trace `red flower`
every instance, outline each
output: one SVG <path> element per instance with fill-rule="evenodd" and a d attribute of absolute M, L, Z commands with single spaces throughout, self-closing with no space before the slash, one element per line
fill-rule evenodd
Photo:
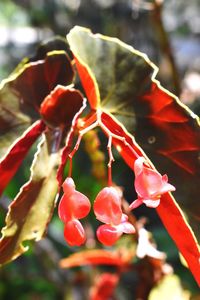
<path fill-rule="evenodd" d="M 104 300 L 111 299 L 111 298 L 113 295 L 119 281 L 119 275 L 115 274 L 108 273 L 104 273 L 99 276 L 98 277 L 96 281 L 94 286 L 92 287 L 90 295 L 90 300 Z"/>
<path fill-rule="evenodd" d="M 97 237 L 101 243 L 107 246 L 112 246 L 119 238 L 124 232 L 130 234 L 136 232 L 132 224 L 128 222 L 128 216 L 122 213 L 121 204 L 121 199 L 120 195 L 115 188 L 111 187 L 106 187 L 100 191 L 95 200 L 94 205 L 94 212 L 98 220 L 106 224 L 100 226 L 97 231 Z"/>
<path fill-rule="evenodd" d="M 83 227 L 79 220 L 75 219 L 73 219 L 65 223 L 64 234 L 65 239 L 67 243 L 71 246 L 80 246 L 85 242 L 86 238 L 85 232 Z"/>
<path fill-rule="evenodd" d="M 139 206 L 144 203 L 146 206 L 150 207 L 155 208 L 159 205 L 160 201 L 161 195 L 167 192 L 174 191 L 175 187 L 172 185 L 168 183 L 168 179 L 167 175 L 163 175 L 163 176 L 155 170 L 149 168 L 144 165 L 145 161 L 144 157 L 139 157 L 135 162 L 134 166 L 135 178 L 135 189 L 138 195 L 138 199 L 132 202 L 128 208 L 133 209 Z"/>
<path fill-rule="evenodd" d="M 67 242 L 71 246 L 80 246 L 85 242 L 86 238 L 84 229 L 82 225 L 79 220 L 87 216 L 89 212 L 91 207 L 89 199 L 83 194 L 75 190 L 75 186 L 74 182 L 72 178 L 68 177 L 63 184 L 64 194 L 60 201 L 58 208 L 58 213 L 61 220 L 65 223 L 64 236 Z"/>

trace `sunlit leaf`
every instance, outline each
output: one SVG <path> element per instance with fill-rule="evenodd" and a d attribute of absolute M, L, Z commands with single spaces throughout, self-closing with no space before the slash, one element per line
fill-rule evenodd
<path fill-rule="evenodd" d="M 180 208 L 170 193 L 162 194 L 160 205 L 156 209 L 158 214 L 169 233 L 187 262 L 188 266 L 199 284 L 200 284 L 200 275 L 199 271 L 200 265 L 200 256 L 199 247 L 197 241 L 192 232 L 184 217 L 182 212 Z M 119 134 L 125 138 L 128 143 L 126 145 L 121 141 L 114 139 L 113 141 L 116 147 L 129 166 L 133 169 L 134 163 L 136 158 L 132 150 L 140 156 L 145 156 L 145 154 L 140 147 L 122 127 L 121 128 L 119 123 L 115 122 L 111 116 L 103 112 L 102 118 L 103 122 L 110 131 L 115 134 Z M 149 159 L 146 157 L 147 161 Z"/>
<path fill-rule="evenodd" d="M 57 127 L 66 128 L 67 130 L 71 127 L 73 118 L 74 118 L 75 114 L 79 111 L 83 104 L 83 97 L 79 91 L 75 89 L 70 87 L 66 87 L 59 85 L 57 85 L 54 90 L 52 90 L 50 94 L 45 98 L 40 107 L 40 111 L 41 115 L 50 127 Z"/>
<path fill-rule="evenodd" d="M 45 124 L 41 121 L 36 121 L 32 126 L 28 128 L 20 138 L 16 140 L 9 151 L 0 161 L 0 179 L 1 177 L 0 186 L 0 196 L 6 186 L 15 174 L 17 170 L 21 164 L 30 148 L 32 145 L 45 129 L 46 128 Z"/>
<path fill-rule="evenodd" d="M 48 53 L 44 60 L 40 60 L 35 62 L 31 62 L 24 65 L 18 72 L 13 74 L 10 79 L 15 75 L 15 79 L 10 82 L 11 87 L 15 90 L 18 94 L 23 105 L 23 110 L 32 108 L 33 109 L 38 110 L 41 103 L 44 99 L 58 84 L 63 85 L 68 85 L 72 82 L 74 74 L 72 66 L 70 60 L 67 55 L 65 51 L 53 51 Z"/>
<path fill-rule="evenodd" d="M 48 224 L 51 218 L 55 203 L 55 199 L 57 191 L 56 171 L 59 163 L 59 153 L 50 154 L 48 151 L 47 143 L 43 137 L 43 140 L 38 147 L 31 170 L 31 178 L 21 189 L 19 193 L 11 204 L 6 219 L 6 225 L 2 230 L 2 237 L 0 243 L 0 264 L 6 263 L 16 258 L 28 249 L 23 243 L 29 240 L 40 240 L 45 234 L 47 224 Z"/>
<path fill-rule="evenodd" d="M 6 153 L 8 149 L 18 136 L 19 137 L 31 124 L 31 118 L 22 112 L 21 109 L 20 101 L 16 94 L 10 88 L 8 83 L 2 83 L 0 86 L 0 157 L 3 157 Z"/>
<path fill-rule="evenodd" d="M 70 84 L 73 78 L 74 73 L 69 59 L 67 55 L 64 51 L 53 51 L 48 53 L 45 59 L 30 63 L 22 62 L 12 74 L 0 84 L 0 159 L 4 156 L 14 141 L 23 134 L 23 133 L 31 124 L 31 123 L 40 118 L 39 109 L 39 105 L 57 84 L 66 85 Z"/>
<path fill-rule="evenodd" d="M 176 186 L 178 193 L 183 184 L 183 177 L 188 179 L 187 203 L 191 213 L 199 217 L 199 207 L 196 211 L 191 204 L 191 196 L 197 195 L 192 199 L 196 202 L 199 196 L 196 188 L 200 178 L 198 154 L 200 149 L 200 130 L 197 117 L 180 103 L 177 98 L 162 88 L 155 79 L 158 69 L 145 55 L 116 39 L 93 34 L 85 28 L 76 27 L 68 34 L 68 41 L 75 58 L 78 71 L 92 110 L 104 110 L 102 117 L 107 128 L 115 134 L 125 138 L 126 143 L 114 139 L 114 143 L 122 156 L 132 169 L 136 157 L 131 148 L 139 155 L 144 155 L 142 149 L 134 142 L 133 137 L 125 130 L 129 130 L 147 153 L 160 171 L 168 174 L 172 184 Z M 200 285 L 199 264 L 200 255 L 197 243 L 180 210 L 170 193 L 162 197 L 160 205 L 157 210 L 164 224 L 188 263 L 196 279 Z M 169 164 L 172 168 L 164 168 Z M 172 181 L 176 175 L 176 182 Z M 187 187 L 185 183 L 184 192 Z"/>
<path fill-rule="evenodd" d="M 200 134 L 199 119 L 177 99 L 174 95 L 163 89 L 155 78 L 158 68 L 142 53 L 114 38 L 109 38 L 98 34 L 94 35 L 88 30 L 80 27 L 76 27 L 68 34 L 68 39 L 71 49 L 74 54 L 79 74 L 92 109 L 100 108 L 109 113 L 120 121 L 135 138 L 145 152 L 154 162 L 161 173 L 167 173 L 172 184 L 176 186 L 176 194 L 178 203 L 182 205 L 185 210 L 196 219 L 200 220 L 200 207 L 197 200 L 199 197 L 197 186 L 200 182 L 200 161 L 199 157 L 200 145 Z"/>
<path fill-rule="evenodd" d="M 71 255 L 66 258 L 65 258 L 60 261 L 60 267 L 63 268 L 68 268 L 87 265 L 111 265 L 115 266 L 122 267 L 129 265 L 131 261 L 132 257 L 132 255 L 124 253 L 124 254 L 119 251 L 111 251 L 100 249 L 96 249 L 98 250 L 87 250 L 78 252 Z"/>

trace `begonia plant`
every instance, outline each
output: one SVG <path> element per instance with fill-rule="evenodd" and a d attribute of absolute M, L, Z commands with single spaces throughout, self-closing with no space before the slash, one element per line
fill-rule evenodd
<path fill-rule="evenodd" d="M 1 83 L 0 90 L 0 156 L 0 192 L 2 193 L 15 174 L 34 143 L 38 142 L 37 151 L 32 162 L 30 179 L 22 187 L 9 206 L 0 242 L 0 264 L 7 263 L 15 259 L 29 248 L 22 243 L 29 240 L 39 241 L 45 234 L 60 195 L 63 195 L 58 204 L 58 214 L 64 225 L 64 237 L 69 246 L 83 246 L 87 240 L 87 232 L 80 220 L 87 218 L 89 213 L 94 215 L 100 224 L 96 232 L 99 243 L 112 248 L 124 233 L 138 240 L 139 232 L 130 218 L 139 205 L 145 205 L 150 209 L 155 209 L 183 257 L 197 282 L 200 286 L 200 254 L 197 240 L 182 211 L 195 221 L 199 219 L 198 196 L 198 185 L 200 177 L 199 153 L 200 149 L 200 134 L 199 119 L 172 94 L 163 88 L 156 79 L 158 69 L 145 55 L 117 39 L 91 33 L 89 29 L 75 26 L 67 36 L 70 52 L 66 52 L 68 48 L 63 41 L 63 49 L 58 48 L 56 43 L 51 45 L 52 49 L 47 48 L 46 54 L 38 52 L 36 58 L 23 61 L 11 75 Z M 88 197 L 76 189 L 77 184 L 73 178 L 73 160 L 83 138 L 98 127 L 108 140 L 107 148 L 108 166 L 107 182 L 97 194 L 93 204 Z M 112 180 L 112 164 L 115 160 L 111 147 L 115 147 L 133 173 L 135 179 L 131 186 L 138 196 L 125 208 L 122 188 L 118 187 Z M 116 265 L 119 258 L 101 250 L 94 258 L 93 264 L 112 261 Z M 119 280 L 118 276 L 105 275 L 102 280 L 111 280 L 111 291 Z M 67 178 L 64 171 L 67 163 L 70 163 Z M 178 196 L 176 201 L 170 192 L 175 192 Z"/>

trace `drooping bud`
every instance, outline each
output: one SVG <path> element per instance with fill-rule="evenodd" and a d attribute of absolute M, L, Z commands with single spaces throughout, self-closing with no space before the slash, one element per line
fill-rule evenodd
<path fill-rule="evenodd" d="M 83 227 L 79 220 L 75 219 L 73 219 L 65 224 L 64 233 L 64 235 L 65 239 L 70 246 L 78 246 L 83 245 L 86 239 L 85 232 Z"/>
<path fill-rule="evenodd" d="M 68 177 L 63 184 L 64 195 L 61 199 L 58 207 L 58 211 L 59 217 L 65 224 L 64 236 L 68 244 L 72 246 L 79 246 L 85 242 L 85 232 L 81 224 L 78 220 L 83 218 L 87 216 L 90 210 L 91 206 L 89 199 L 83 194 L 75 190 L 75 185 L 73 179 L 70 177 Z"/>
<path fill-rule="evenodd" d="M 120 237 L 124 233 L 133 234 L 135 230 L 132 224 L 128 222 L 128 216 L 122 213 L 121 202 L 121 196 L 119 192 L 113 187 L 106 187 L 100 191 L 95 200 L 94 205 L 94 212 L 97 219 L 106 224 L 100 226 L 97 230 L 97 237 L 99 241 L 103 244 L 107 246 L 112 246 Z"/>
<path fill-rule="evenodd" d="M 112 187 L 104 187 L 99 193 L 96 198 L 94 202 L 94 212 L 96 216 L 97 219 L 102 222 L 107 224 L 111 224 L 111 223 L 115 225 L 119 224 L 122 216 L 121 201 L 121 199 L 116 189 Z"/>

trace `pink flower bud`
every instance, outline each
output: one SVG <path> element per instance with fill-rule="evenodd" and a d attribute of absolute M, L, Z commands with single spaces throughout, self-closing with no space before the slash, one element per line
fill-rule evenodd
<path fill-rule="evenodd" d="M 85 232 L 83 227 L 81 223 L 77 219 L 73 219 L 65 224 L 64 232 L 64 236 L 67 243 L 71 246 L 78 246 L 83 245 L 86 239 Z"/>
<path fill-rule="evenodd" d="M 121 204 L 121 196 L 119 192 L 115 188 L 111 187 L 106 187 L 100 191 L 95 200 L 94 205 L 94 212 L 98 220 L 106 224 L 100 226 L 97 230 L 97 237 L 99 241 L 103 244 L 107 246 L 112 246 L 120 237 L 124 233 L 133 234 L 135 230 L 132 224 L 128 222 L 128 216 L 122 213 Z"/>
<path fill-rule="evenodd" d="M 87 216 L 90 210 L 91 206 L 89 199 L 83 194 L 75 190 L 75 185 L 73 179 L 68 177 L 63 184 L 64 195 L 61 199 L 59 204 L 58 209 L 59 218 L 65 223 L 64 236 L 67 243 L 71 246 L 79 246 L 83 244 L 86 240 L 84 228 L 83 227 L 79 220 Z"/>
<path fill-rule="evenodd" d="M 90 210 L 91 206 L 89 199 L 83 194 L 75 190 L 75 186 L 72 178 L 67 178 L 63 184 L 64 194 L 60 201 L 58 208 L 58 209 L 59 218 L 64 222 L 66 222 L 72 219 L 72 218 L 81 219 L 87 216 Z"/>
<path fill-rule="evenodd" d="M 154 208 L 158 206 L 160 202 L 161 195 L 167 192 L 170 192 L 175 190 L 174 186 L 168 183 L 168 179 L 167 175 L 161 176 L 161 174 L 155 170 L 151 169 L 151 168 L 144 165 L 145 161 L 144 157 L 139 157 L 135 162 L 134 166 L 135 176 L 135 189 L 138 195 L 138 199 L 132 202 L 128 208 L 133 209 L 139 206 L 144 203 L 146 206 Z"/>
<path fill-rule="evenodd" d="M 97 219 L 102 222 L 108 224 L 112 224 L 116 225 L 120 223 L 122 215 L 121 203 L 121 199 L 119 194 L 115 188 L 111 187 L 104 187 L 99 193 L 96 198 L 94 202 L 94 212 L 95 214 Z"/>

